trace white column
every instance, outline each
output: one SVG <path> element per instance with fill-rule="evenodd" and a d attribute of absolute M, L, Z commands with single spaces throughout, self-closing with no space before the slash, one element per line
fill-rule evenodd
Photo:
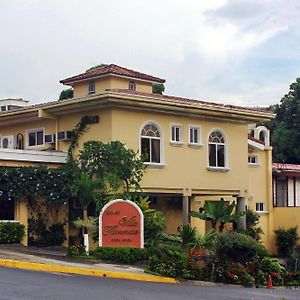
<path fill-rule="evenodd" d="M 184 195 L 182 199 L 182 224 L 184 225 L 189 223 L 189 197 Z"/>

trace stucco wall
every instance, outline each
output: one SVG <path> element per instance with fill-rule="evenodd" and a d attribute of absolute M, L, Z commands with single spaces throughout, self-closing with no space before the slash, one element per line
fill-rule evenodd
<path fill-rule="evenodd" d="M 299 237 L 300 235 L 300 207 L 275 207 L 273 210 L 273 221 L 274 225 L 273 230 L 280 229 L 278 228 L 288 229 L 297 226 L 297 230 Z M 273 231 L 271 235 L 270 233 L 270 238 L 273 239 L 273 243 L 275 244 L 275 235 Z"/>
<path fill-rule="evenodd" d="M 109 77 L 97 79 L 94 80 L 95 84 L 95 94 L 98 94 L 103 92 L 107 89 L 128 89 L 130 79 L 113 77 Z M 89 85 L 88 81 L 84 81 L 86 82 L 75 83 L 73 87 L 74 91 L 74 97 L 82 97 L 87 96 L 89 91 L 88 89 Z M 152 83 L 149 83 L 136 80 L 132 80 L 136 83 L 136 91 L 150 93 L 152 93 Z"/>
<path fill-rule="evenodd" d="M 160 126 L 162 135 L 163 159 L 165 166 L 158 168 L 149 167 L 146 171 L 142 183 L 143 188 L 190 188 L 195 190 L 200 189 L 223 190 L 239 190 L 243 195 L 248 188 L 247 139 L 247 125 L 230 123 L 226 121 L 212 121 L 204 119 L 188 118 L 169 115 L 117 110 L 113 110 L 112 115 L 112 140 L 120 140 L 126 143 L 127 147 L 135 150 L 139 149 L 140 138 L 139 138 L 142 125 L 147 121 L 152 121 L 156 123 Z M 207 141 L 209 133 L 214 128 L 221 129 L 225 134 L 227 146 L 228 164 L 229 171 L 225 172 L 208 171 L 208 148 Z M 189 125 L 197 125 L 201 126 L 203 146 L 197 147 L 192 147 L 188 145 L 188 131 Z M 184 145 L 180 146 L 174 146 L 170 144 L 170 127 L 172 123 L 182 124 Z"/>

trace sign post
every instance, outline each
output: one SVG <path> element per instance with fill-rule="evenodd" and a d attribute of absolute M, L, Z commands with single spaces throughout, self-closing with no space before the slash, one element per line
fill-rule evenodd
<path fill-rule="evenodd" d="M 106 247 L 127 247 L 144 248 L 144 219 L 143 214 L 139 206 L 130 200 L 117 199 L 110 202 L 104 206 L 100 213 L 99 220 L 99 246 Z"/>

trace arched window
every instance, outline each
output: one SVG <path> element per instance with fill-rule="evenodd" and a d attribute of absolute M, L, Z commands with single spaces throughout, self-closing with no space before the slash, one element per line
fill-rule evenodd
<path fill-rule="evenodd" d="M 146 156 L 146 160 L 145 161 L 149 163 L 161 163 L 161 137 L 160 132 L 157 126 L 152 123 L 148 123 L 142 128 L 141 133 L 141 154 Z"/>
<path fill-rule="evenodd" d="M 129 81 L 129 88 L 128 86 L 129 90 L 134 90 L 135 92 L 136 88 L 136 83 L 133 81 Z"/>
<path fill-rule="evenodd" d="M 209 136 L 208 140 L 209 152 L 209 166 L 212 167 L 225 167 L 225 148 L 226 144 L 225 143 L 225 139 L 222 133 L 218 130 L 214 130 Z"/>
<path fill-rule="evenodd" d="M 261 130 L 259 134 L 259 140 L 263 142 L 265 145 L 266 141 L 266 134 L 264 130 Z"/>

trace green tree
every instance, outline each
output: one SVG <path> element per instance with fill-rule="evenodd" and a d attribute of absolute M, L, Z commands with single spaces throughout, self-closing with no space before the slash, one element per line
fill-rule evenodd
<path fill-rule="evenodd" d="M 70 89 L 66 89 L 61 92 L 59 96 L 59 100 L 67 99 L 72 98 L 73 98 L 73 92 L 74 92 L 72 88 L 68 88 Z"/>
<path fill-rule="evenodd" d="M 252 237 L 253 238 L 258 241 L 261 239 L 261 235 L 263 234 L 263 231 L 261 227 L 259 227 L 260 221 L 260 215 L 257 213 L 249 209 L 246 212 L 246 230 L 245 230 L 242 232 Z"/>
<path fill-rule="evenodd" d="M 73 192 L 80 202 L 81 207 L 83 211 L 83 224 L 86 224 L 88 221 L 88 216 L 87 209 L 90 203 L 94 202 L 98 193 L 97 192 L 102 186 L 100 180 L 94 179 L 86 172 L 82 172 L 79 177 L 74 180 L 72 187 Z M 83 232 L 86 233 L 86 226 L 83 226 Z"/>
<path fill-rule="evenodd" d="M 278 256 L 281 257 L 287 257 L 292 254 L 293 251 L 296 245 L 299 238 L 297 231 L 297 225 L 296 227 L 292 227 L 288 229 L 280 228 L 274 231 L 276 235 L 276 244 L 278 252 Z"/>
<path fill-rule="evenodd" d="M 271 133 L 271 141 L 273 148 L 273 161 L 289 163 L 300 163 L 300 93 L 300 78 L 297 78 L 295 82 L 290 85 L 290 89 L 288 93 L 281 99 L 280 104 L 274 105 L 269 108 L 276 114 L 276 118 L 268 123 L 267 125 L 270 129 Z"/>
<path fill-rule="evenodd" d="M 200 212 L 192 211 L 191 215 L 194 217 L 201 218 L 199 219 L 210 221 L 213 229 L 217 230 L 216 229 L 218 222 L 220 225 L 218 230 L 222 232 L 226 223 L 233 222 L 237 221 L 243 214 L 244 213 L 233 213 L 233 209 L 234 210 L 236 206 L 235 202 L 233 202 L 229 205 L 226 204 L 223 198 L 221 198 L 221 200 L 217 202 L 213 202 L 209 201 L 205 202 L 205 204 L 202 212 Z"/>
<path fill-rule="evenodd" d="M 164 216 L 163 213 L 156 210 L 150 208 L 150 201 L 146 198 L 141 198 L 137 203 L 141 209 L 143 213 L 144 217 L 144 235 L 145 245 L 148 247 L 156 247 L 158 244 L 162 235 L 164 229 L 165 229 L 166 225 L 166 221 Z"/>
<path fill-rule="evenodd" d="M 91 177 L 96 178 L 100 181 L 103 195 L 118 194 L 119 196 L 128 197 L 131 191 L 141 191 L 140 182 L 142 178 L 145 167 L 143 160 L 139 157 L 137 153 L 131 149 L 126 149 L 124 144 L 118 141 L 113 141 L 108 143 L 104 143 L 100 141 L 89 141 L 84 144 L 83 148 L 80 152 L 78 160 L 78 163 L 83 171 L 88 173 Z"/>
<path fill-rule="evenodd" d="M 163 94 L 164 90 L 165 92 L 165 88 L 164 84 L 154 84 L 152 87 L 152 93 L 157 94 Z"/>
<path fill-rule="evenodd" d="M 86 70 L 86 72 L 94 71 L 94 70 L 102 67 L 106 67 L 108 65 L 106 64 L 102 64 L 104 63 L 100 64 L 99 64 L 89 68 L 89 69 Z"/>

